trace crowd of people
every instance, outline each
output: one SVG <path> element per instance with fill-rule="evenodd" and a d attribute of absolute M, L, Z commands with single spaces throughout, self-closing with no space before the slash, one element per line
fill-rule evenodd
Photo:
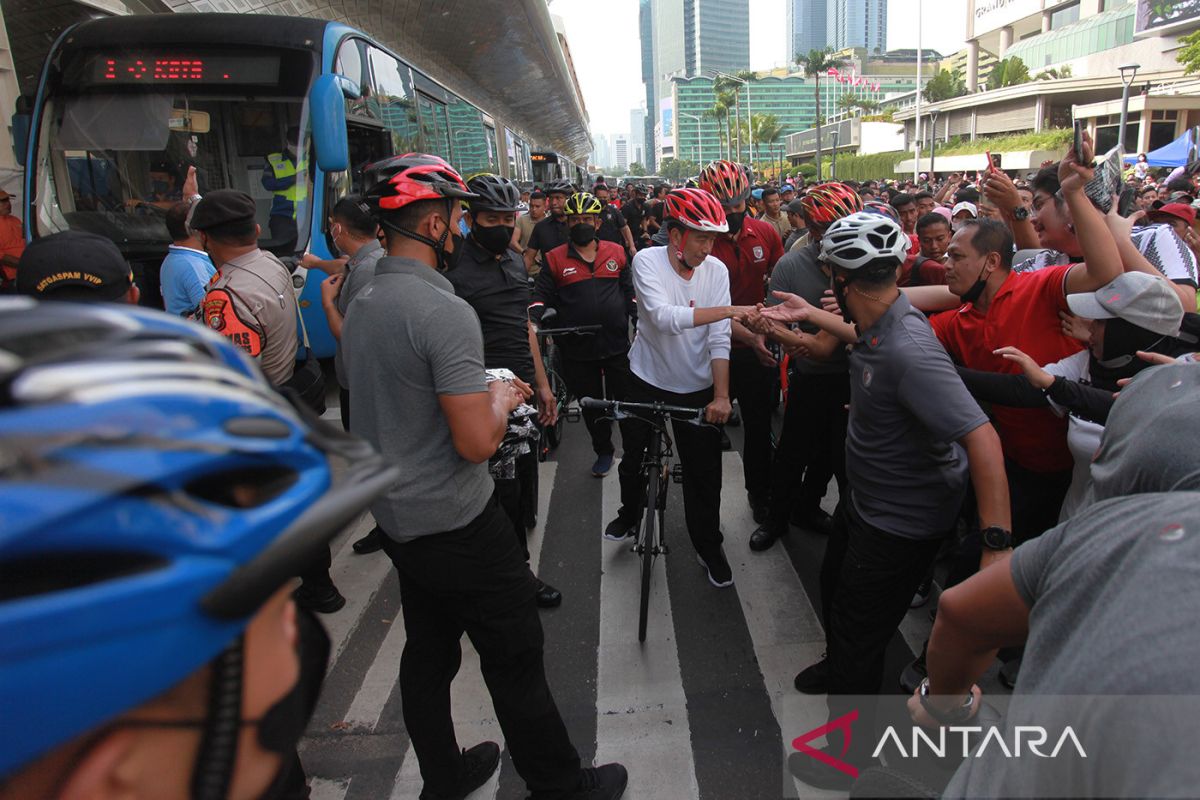
<path fill-rule="evenodd" d="M 421 798 L 464 798 L 496 772 L 501 748 L 491 741 L 460 748 L 449 709 L 464 632 L 474 645 L 513 764 L 535 798 L 619 798 L 628 780 L 621 764 L 583 767 L 546 681 L 539 611 L 571 600 L 530 572 L 526 535 L 538 524 L 537 433 L 560 413 L 541 355 L 539 328 L 591 328 L 558 341 L 559 370 L 572 395 L 699 407 L 708 426 L 674 423 L 687 532 L 701 568 L 715 590 L 734 585 L 726 547 L 765 551 L 798 528 L 827 538 L 819 590 L 827 653 L 795 675 L 798 692 L 827 695 L 831 721 L 846 713 L 847 697 L 885 692 L 885 651 L 906 613 L 943 586 L 928 646 L 900 678 L 920 724 L 965 724 L 982 706 L 977 680 L 1003 651 L 1003 678 L 1019 693 L 1162 693 L 1193 685 L 1191 615 L 1200 605 L 1190 536 L 1158 537 L 1176 550 L 1149 547 L 1150 532 L 1200 526 L 1195 438 L 1198 337 L 1196 187 L 1186 174 L 1159 181 L 1135 167 L 1136 211 L 1094 193 L 1091 143 L 1022 179 L 993 168 L 940 181 L 758 181 L 745 165 L 718 159 L 683 186 L 553 182 L 529 188 L 490 173 L 464 178 L 439 157 L 409 153 L 367 167 L 368 189 L 332 205 L 326 231 L 340 258 L 302 262 L 327 272 L 321 302 L 335 340 L 342 431 L 317 418 L 325 403 L 309 359 L 295 359 L 307 340 L 287 266 L 262 248 L 253 198 L 229 189 L 179 200 L 164 210 L 173 242 L 161 272 L 163 316 L 130 308 L 140 297 L 128 265 L 110 240 L 70 231 L 33 240 L 14 261 L 12 285 L 27 298 L 0 303 L 4 508 L 14 509 L 0 544 L 8 584 L 0 623 L 7 635 L 0 797 L 304 797 L 296 745 L 317 700 L 329 646 L 317 617 L 346 603 L 330 576 L 329 539 L 368 507 L 376 525 L 353 549 L 386 554 L 398 574 L 407 641 L 398 671 L 404 718 L 425 783 Z M 639 537 L 649 427 L 584 411 L 598 478 L 618 467 L 621 506 L 602 534 L 610 542 Z M 1118 652 L 1153 617 L 1178 666 L 1073 674 L 1071 652 Z M 741 423 L 743 477 L 755 530 L 721 530 L 723 425 Z M 955 797 L 993 792 L 1017 766 L 993 763 L 961 769 L 946 791 Z M 790 762 L 794 776 L 819 788 L 851 789 L 852 778 L 815 758 Z M 874 737 L 831 738 L 830 758 L 867 766 Z M 1082 602 L 1106 591 L 1117 559 L 1126 587 L 1119 601 Z M 1128 768 L 1166 793 L 1175 777 Z M 834 514 L 821 507 L 832 481 L 839 492 Z M 97 512 L 108 540 L 96 543 Z"/>

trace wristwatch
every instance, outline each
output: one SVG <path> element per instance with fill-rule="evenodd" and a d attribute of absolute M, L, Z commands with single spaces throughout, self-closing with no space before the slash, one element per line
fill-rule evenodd
<path fill-rule="evenodd" d="M 981 538 L 983 546 L 988 550 L 999 551 L 1006 550 L 1012 547 L 1012 532 L 999 526 L 990 526 L 981 530 Z"/>
<path fill-rule="evenodd" d="M 1030 215 L 1029 209 L 1023 205 L 1018 205 L 1012 212 L 1013 219 L 1016 221 L 1024 221 L 1029 219 Z"/>
<path fill-rule="evenodd" d="M 963 704 L 950 711 L 944 711 L 937 708 L 929 702 L 929 679 L 927 676 L 919 686 L 918 693 L 919 701 L 926 712 L 936 721 L 945 725 L 955 725 L 969 720 L 973 712 L 975 699 L 973 691 L 969 692 Z"/>

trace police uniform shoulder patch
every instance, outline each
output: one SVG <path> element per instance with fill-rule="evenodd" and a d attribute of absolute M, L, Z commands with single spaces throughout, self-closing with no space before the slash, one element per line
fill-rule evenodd
<path fill-rule="evenodd" d="M 257 323 L 245 321 L 238 315 L 238 311 L 229 293 L 223 288 L 209 290 L 201 304 L 201 312 L 203 321 L 207 326 L 230 339 L 232 343 L 242 348 L 250 357 L 257 357 L 261 354 L 264 342 L 262 334 L 255 328 Z"/>

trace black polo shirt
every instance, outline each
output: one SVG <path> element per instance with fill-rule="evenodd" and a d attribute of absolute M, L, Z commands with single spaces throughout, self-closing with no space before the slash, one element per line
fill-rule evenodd
<path fill-rule="evenodd" d="M 528 336 L 528 310 L 531 292 L 523 261 L 509 249 L 500 258 L 480 247 L 469 235 L 460 247 L 454 267 L 445 274 L 458 297 L 470 304 L 479 319 L 484 342 L 484 364 L 486 368 L 508 368 L 519 378 L 532 385 L 534 381 L 534 368 Z"/>
<path fill-rule="evenodd" d="M 632 201 L 627 203 L 622 207 L 621 211 L 629 226 L 634 231 L 640 231 L 643 219 L 647 212 L 645 200 L 641 201 Z"/>
<path fill-rule="evenodd" d="M 527 248 L 537 251 L 543 256 L 540 260 L 544 262 L 544 254 L 564 244 L 569 241 L 568 227 L 565 216 L 557 220 L 553 215 L 549 215 L 536 224 L 530 237 Z"/>
<path fill-rule="evenodd" d="M 601 212 L 601 224 L 597 234 L 599 239 L 612 242 L 624 247 L 625 239 L 622 231 L 628 224 L 621 211 L 609 203 Z"/>

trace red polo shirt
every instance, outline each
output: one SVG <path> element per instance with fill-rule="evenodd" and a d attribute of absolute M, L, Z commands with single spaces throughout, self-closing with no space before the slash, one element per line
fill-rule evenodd
<path fill-rule="evenodd" d="M 1062 334 L 1058 311 L 1067 310 L 1064 282 L 1071 264 L 1031 272 L 1010 274 L 993 299 L 986 313 L 981 313 L 971 304 L 933 315 L 930 322 L 936 335 L 955 362 L 967 368 L 1005 374 L 1022 374 L 1019 365 L 994 354 L 993 350 L 1006 346 L 1014 346 L 1027 354 L 1040 365 L 1056 362 L 1081 350 L 1083 343 Z M 1056 416 L 1048 407 L 1031 409 L 996 406 L 991 410 L 1005 455 L 1020 466 L 1035 472 L 1046 473 L 1073 469 L 1073 460 L 1066 443 L 1067 419 Z"/>
<path fill-rule="evenodd" d="M 737 240 L 727 235 L 718 235 L 711 255 L 724 263 L 729 271 L 731 303 L 735 305 L 751 305 L 763 302 L 765 295 L 766 280 L 776 263 L 784 255 L 781 238 L 772 224 L 746 216 Z"/>

